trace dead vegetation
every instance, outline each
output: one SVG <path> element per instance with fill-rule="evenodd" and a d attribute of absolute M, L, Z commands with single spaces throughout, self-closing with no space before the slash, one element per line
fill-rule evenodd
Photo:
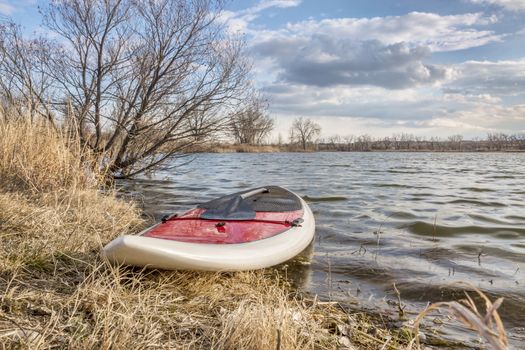
<path fill-rule="evenodd" d="M 89 161 L 94 161 L 87 150 L 83 149 L 78 140 L 66 138 L 65 133 L 56 130 L 44 122 L 40 123 L 32 122 L 24 118 L 20 119 L 11 117 L 9 122 L 0 112 L 0 120 L 4 117 L 5 121 L 0 123 L 0 184 L 4 190 L 8 190 L 34 194 L 65 190 L 73 191 L 96 187 L 100 178 L 87 165 Z"/>
<path fill-rule="evenodd" d="M 499 350 L 503 350 L 508 349 L 508 341 L 503 323 L 497 310 L 503 302 L 503 298 L 497 299 L 494 303 L 481 291 L 477 288 L 469 284 L 459 283 L 463 286 L 474 291 L 485 306 L 485 314 L 480 312 L 473 298 L 465 291 L 466 299 L 459 301 L 439 302 L 431 304 L 422 312 L 418 316 L 415 321 L 415 334 L 419 334 L 419 325 L 423 318 L 434 310 L 443 309 L 466 327 L 478 333 L 482 340 L 491 346 L 492 349 Z M 417 344 L 419 347 L 419 337 L 415 337 Z"/>

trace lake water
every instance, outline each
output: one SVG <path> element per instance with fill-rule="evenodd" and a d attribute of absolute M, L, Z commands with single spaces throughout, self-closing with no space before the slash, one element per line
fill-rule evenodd
<path fill-rule="evenodd" d="M 124 183 L 126 190 L 142 200 L 146 211 L 157 219 L 165 214 L 183 211 L 211 198 L 248 188 L 270 184 L 282 185 L 304 197 L 310 205 L 316 218 L 316 237 L 311 247 L 298 258 L 287 264 L 287 273 L 299 288 L 318 294 L 326 299 L 342 300 L 356 307 L 395 315 L 397 308 L 391 301 L 396 299 L 392 283 L 397 285 L 410 318 L 429 302 L 457 299 L 463 296 L 452 283 L 458 281 L 470 282 L 493 298 L 506 297 L 500 311 L 515 348 L 525 348 L 525 153 L 333 153 L 202 154 L 176 172 L 160 172 L 151 177 Z M 447 319 L 444 324 L 437 323 L 432 327 L 446 335 L 461 336 L 474 342 L 476 337 L 459 328 L 447 326 Z"/>

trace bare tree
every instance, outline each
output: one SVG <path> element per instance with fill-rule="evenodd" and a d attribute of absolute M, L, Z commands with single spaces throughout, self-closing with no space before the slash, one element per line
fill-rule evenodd
<path fill-rule="evenodd" d="M 328 136 L 327 142 L 329 146 L 330 149 L 335 150 L 339 149 L 342 142 L 341 139 L 342 138 L 338 135 L 333 135 L 329 137 Z"/>
<path fill-rule="evenodd" d="M 0 26 L 0 97 L 3 108 L 16 110 L 10 115 L 28 115 L 32 121 L 41 115 L 53 123 L 53 115 L 47 103 L 50 98 L 51 80 L 46 73 L 46 66 L 50 57 L 49 53 L 52 49 L 51 44 L 40 38 L 25 41 L 22 35 L 20 26 L 5 20 Z"/>
<path fill-rule="evenodd" d="M 266 114 L 265 107 L 262 101 L 256 98 L 245 108 L 233 114 L 230 121 L 230 133 L 238 144 L 261 144 L 266 139 L 273 129 L 274 125 L 274 121 L 270 116 Z"/>
<path fill-rule="evenodd" d="M 487 139 L 490 151 L 491 150 L 501 150 L 503 146 L 503 141 L 502 143 L 503 138 L 500 133 L 488 133 L 487 135 Z"/>
<path fill-rule="evenodd" d="M 401 136 L 398 134 L 393 134 L 390 139 L 394 150 L 398 150 L 401 149 L 400 140 Z"/>
<path fill-rule="evenodd" d="M 347 135 L 343 137 L 345 144 L 345 150 L 348 151 L 352 150 L 353 145 L 355 137 L 354 135 Z"/>
<path fill-rule="evenodd" d="M 461 151 L 461 145 L 463 140 L 463 136 L 458 134 L 456 135 L 452 135 L 448 137 L 448 140 L 450 144 L 450 149 L 453 149 Z"/>
<path fill-rule="evenodd" d="M 392 142 L 393 141 L 389 138 L 391 137 L 384 137 L 381 141 L 382 145 L 383 143 L 384 149 L 385 150 L 389 150 L 391 146 Z"/>
<path fill-rule="evenodd" d="M 356 146 L 357 150 L 362 151 L 371 151 L 372 149 L 373 139 L 370 135 L 366 134 L 365 134 L 358 136 L 356 140 Z"/>
<path fill-rule="evenodd" d="M 413 134 L 403 133 L 401 133 L 399 140 L 400 144 L 402 145 L 402 149 L 409 150 L 411 149 L 411 147 L 413 144 L 415 137 Z"/>
<path fill-rule="evenodd" d="M 290 129 L 290 143 L 295 143 L 300 144 L 304 151 L 306 150 L 308 145 L 314 142 L 316 138 L 320 135 L 321 129 L 320 125 L 308 118 L 299 117 L 294 120 Z"/>
<path fill-rule="evenodd" d="M 74 129 L 86 147 L 103 156 L 104 161 L 116 177 L 127 177 L 160 166 L 195 144 L 203 142 L 217 131 L 224 131 L 228 124 L 227 116 L 237 109 L 249 89 L 246 84 L 249 67 L 242 54 L 244 43 L 240 40 L 227 36 L 222 23 L 217 19 L 222 7 L 222 0 L 164 0 L 146 1 L 124 0 L 54 0 L 43 10 L 45 26 L 60 36 L 59 45 L 47 52 L 46 60 L 38 61 L 53 86 L 52 100 L 38 101 L 56 112 L 46 115 L 56 123 L 60 121 Z M 25 78 L 38 70 L 29 67 L 29 72 L 22 72 L 17 76 Z M 13 62 L 21 62 L 22 52 L 11 60 L 10 67 L 15 67 Z"/>
<path fill-rule="evenodd" d="M 430 137 L 429 146 L 430 144 L 430 150 L 432 150 L 434 151 L 439 149 L 440 141 L 439 137 Z"/>
<path fill-rule="evenodd" d="M 518 149 L 522 150 L 525 149 L 525 134 L 518 134 L 514 135 L 516 139 L 516 142 Z"/>

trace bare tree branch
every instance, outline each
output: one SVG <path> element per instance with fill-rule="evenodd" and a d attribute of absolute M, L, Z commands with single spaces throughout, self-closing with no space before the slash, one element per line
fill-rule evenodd
<path fill-rule="evenodd" d="M 304 151 L 306 150 L 308 145 L 314 142 L 321 132 L 321 127 L 316 123 L 310 119 L 305 119 L 302 117 L 295 119 L 290 129 L 290 142 L 300 144 Z"/>

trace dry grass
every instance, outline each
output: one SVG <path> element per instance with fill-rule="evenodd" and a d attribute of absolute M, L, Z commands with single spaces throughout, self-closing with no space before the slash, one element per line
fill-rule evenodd
<path fill-rule="evenodd" d="M 294 294 L 272 273 L 264 271 L 229 274 L 145 271 L 110 267 L 92 258 L 96 265 L 88 265 L 89 258 L 61 256 L 55 259 L 55 272 L 30 270 L 2 275 L 1 283 L 3 308 L 0 314 L 0 339 L 9 349 L 24 345 L 32 349 L 44 348 L 103 349 L 115 348 L 138 349 L 151 348 L 202 349 L 340 349 L 342 335 L 358 349 L 381 349 L 385 340 L 368 334 L 363 322 L 358 322 L 334 306 L 315 302 Z M 390 349 L 400 349 L 396 342 L 392 342 Z"/>
<path fill-rule="evenodd" d="M 352 317 L 335 305 L 321 303 L 295 293 L 275 270 L 224 274 L 208 273 L 145 271 L 108 265 L 98 257 L 101 246 L 119 234 L 134 232 L 145 225 L 139 211 L 133 204 L 119 200 L 111 190 L 99 191 L 102 174 L 90 170 L 94 160 L 77 142 L 46 126 L 20 121 L 0 123 L 0 349 L 22 348 L 39 349 L 57 348 L 86 349 L 91 348 L 110 349 L 178 348 L 185 349 L 340 349 L 342 344 L 359 344 L 359 348 L 380 349 L 389 335 L 387 331 L 375 336 L 367 335 L 367 324 Z"/>
<path fill-rule="evenodd" d="M 117 234 L 130 231 L 143 224 L 138 211 L 133 204 L 117 200 L 113 191 L 107 190 L 103 195 L 99 190 L 104 174 L 94 172 L 88 164 L 92 164 L 96 161 L 87 151 L 82 148 L 77 140 L 66 138 L 64 134 L 44 124 L 33 124 L 25 120 L 0 123 L 0 234 L 1 239 L 0 266 L 4 271 L 17 268 L 30 262 L 37 263 L 59 253 L 75 252 L 75 254 L 98 250 L 101 244 Z"/>
<path fill-rule="evenodd" d="M 69 190 L 92 188 L 101 180 L 100 174 L 93 172 L 87 164 L 96 160 L 82 147 L 77 139 L 66 138 L 65 134 L 52 128 L 44 123 L 31 123 L 25 119 L 12 122 L 0 122 L 0 186 L 5 189 L 18 191 L 31 194 L 61 190 Z"/>
<path fill-rule="evenodd" d="M 314 344 L 319 348 L 333 348 L 333 335 L 321 332 L 324 315 L 314 308 L 306 308 L 297 300 L 286 295 L 283 289 L 262 273 L 246 273 L 227 276 L 181 272 L 171 273 L 151 272 L 147 273 L 110 267 L 104 264 L 93 266 L 83 266 L 68 259 L 63 259 L 58 265 L 63 270 L 60 275 L 78 276 L 73 280 L 69 277 L 66 282 L 75 282 L 70 286 L 57 280 L 38 285 L 33 277 L 31 288 L 26 288 L 27 277 L 17 275 L 10 278 L 10 286 L 3 298 L 3 303 L 8 308 L 9 316 L 3 317 L 2 327 L 10 332 L 11 336 L 5 338 L 17 346 L 22 341 L 31 342 L 31 348 L 38 348 L 37 338 L 42 348 L 52 347 L 85 349 L 90 348 L 198 348 L 261 349 L 274 348 L 277 341 L 276 321 L 280 321 L 282 349 L 313 348 Z M 12 336 L 17 331 L 18 339 Z"/>
<path fill-rule="evenodd" d="M 466 299 L 460 301 L 440 302 L 434 303 L 430 305 L 422 312 L 418 316 L 415 321 L 415 334 L 419 334 L 419 325 L 423 318 L 432 311 L 438 309 L 444 309 L 458 321 L 470 329 L 478 333 L 483 340 L 490 345 L 492 349 L 499 350 L 504 350 L 508 349 L 508 341 L 503 323 L 497 311 L 504 299 L 502 298 L 497 299 L 494 303 L 481 291 L 470 284 L 460 283 L 475 292 L 485 305 L 485 313 L 482 314 L 469 294 L 465 292 Z M 419 337 L 414 338 L 417 342 Z"/>

